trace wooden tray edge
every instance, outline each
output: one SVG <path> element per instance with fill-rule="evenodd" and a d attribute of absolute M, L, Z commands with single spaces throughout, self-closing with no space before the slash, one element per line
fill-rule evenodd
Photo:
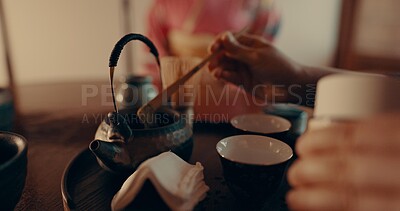
<path fill-rule="evenodd" d="M 75 210 L 76 209 L 76 205 L 73 202 L 72 198 L 69 194 L 67 188 L 68 180 L 68 176 L 70 172 L 70 170 L 74 162 L 80 158 L 80 157 L 85 155 L 86 152 L 87 154 L 89 150 L 87 149 L 83 149 L 69 161 L 66 167 L 63 172 L 61 180 L 61 190 L 63 205 L 65 211 Z"/>

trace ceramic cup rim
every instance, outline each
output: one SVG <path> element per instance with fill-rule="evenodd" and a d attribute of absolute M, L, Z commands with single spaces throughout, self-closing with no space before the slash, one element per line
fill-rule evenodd
<path fill-rule="evenodd" d="M 267 135 L 283 133 L 289 131 L 292 126 L 289 120 L 286 119 L 282 117 L 274 115 L 261 113 L 252 113 L 250 114 L 244 114 L 233 117 L 230 121 L 230 124 L 235 128 L 242 131 L 255 133 Z M 244 118 L 246 117 L 251 117 L 267 119 L 274 119 L 279 121 L 286 125 L 280 130 L 266 132 L 264 131 L 256 130 L 240 127 L 234 122 L 239 120 L 237 119 Z"/>
<path fill-rule="evenodd" d="M 233 135 L 235 136 L 231 136 L 221 139 L 216 145 L 216 150 L 220 158 L 225 159 L 231 162 L 240 164 L 244 165 L 255 166 L 259 166 L 263 167 L 268 166 L 273 166 L 281 164 L 286 162 L 292 158 L 293 156 L 293 150 L 289 145 L 284 142 L 277 139 L 260 135 Z M 285 149 L 289 150 L 289 154 L 286 158 L 279 161 L 280 162 L 266 163 L 254 163 L 243 161 L 236 160 L 228 157 L 222 154 L 219 146 L 222 145 L 223 140 L 224 141 L 237 141 L 236 139 L 242 140 L 247 137 L 254 141 L 258 141 L 262 140 L 263 141 L 267 141 L 282 144 L 285 148 Z"/>
<path fill-rule="evenodd" d="M 4 131 L 0 131 L 0 138 L 8 136 L 9 137 L 14 137 L 13 139 L 13 143 L 17 148 L 17 152 L 9 159 L 2 164 L 0 164 L 0 172 L 2 171 L 13 164 L 14 163 L 22 156 L 27 153 L 27 142 L 26 138 L 21 135 L 11 132 Z"/>

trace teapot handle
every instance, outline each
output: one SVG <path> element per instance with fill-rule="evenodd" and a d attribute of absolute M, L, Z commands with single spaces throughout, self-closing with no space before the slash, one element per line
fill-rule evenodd
<path fill-rule="evenodd" d="M 150 51 L 154 56 L 156 60 L 159 69 L 161 69 L 160 67 L 160 63 L 159 54 L 156 47 L 155 46 L 148 38 L 140 34 L 132 33 L 130 33 L 121 38 L 115 45 L 114 48 L 111 53 L 109 60 L 109 67 L 116 67 L 122 50 L 125 45 L 129 42 L 133 40 L 137 40 L 141 41 L 147 45 L 150 49 Z"/>

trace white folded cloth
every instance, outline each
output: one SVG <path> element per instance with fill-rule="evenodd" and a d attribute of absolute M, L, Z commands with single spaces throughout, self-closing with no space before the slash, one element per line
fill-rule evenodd
<path fill-rule="evenodd" d="M 138 168 L 124 183 L 119 191 L 114 197 L 112 201 L 111 208 L 115 211 L 124 209 L 133 201 L 140 191 L 144 183 L 147 179 L 151 182 L 161 197 L 171 210 L 181 211 L 192 210 L 198 202 L 204 199 L 209 188 L 204 181 L 203 166 L 198 162 L 194 165 L 189 164 L 173 153 L 171 152 L 165 152 L 157 156 L 149 159 L 142 163 Z"/>

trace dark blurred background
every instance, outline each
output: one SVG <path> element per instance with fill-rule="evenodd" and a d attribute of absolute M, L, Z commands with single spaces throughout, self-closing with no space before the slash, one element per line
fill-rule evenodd
<path fill-rule="evenodd" d="M 41 91 L 34 88 L 41 84 L 52 83 L 83 83 L 91 81 L 104 81 L 108 79 L 107 66 L 109 54 L 115 42 L 128 30 L 135 32 L 146 34 L 147 30 L 146 21 L 148 11 L 153 1 L 125 0 L 105 1 L 87 0 L 55 1 L 47 0 L 25 1 L 4 0 L 3 3 L 9 37 L 15 83 L 21 88 L 20 101 L 24 101 L 28 94 Z M 304 0 L 300 1 L 290 0 L 277 0 L 278 9 L 281 13 L 281 26 L 275 40 L 275 45 L 289 56 L 300 63 L 321 66 L 333 66 L 357 70 L 363 70 L 383 72 L 394 74 L 400 70 L 400 14 L 397 10 L 400 6 L 400 0 Z M 135 44 L 126 47 L 132 50 L 132 54 L 124 53 L 120 61 L 120 69 L 127 70 L 127 62 L 133 63 L 133 69 L 138 72 L 145 68 L 143 64 L 154 59 Z M 5 87 L 9 84 L 6 72 L 6 65 L 3 49 L 0 53 L 0 87 Z M 72 100 L 65 99 L 59 106 L 67 106 Z M 128 24 L 125 17 L 129 19 Z M 35 108 L 34 102 L 31 106 Z"/>

